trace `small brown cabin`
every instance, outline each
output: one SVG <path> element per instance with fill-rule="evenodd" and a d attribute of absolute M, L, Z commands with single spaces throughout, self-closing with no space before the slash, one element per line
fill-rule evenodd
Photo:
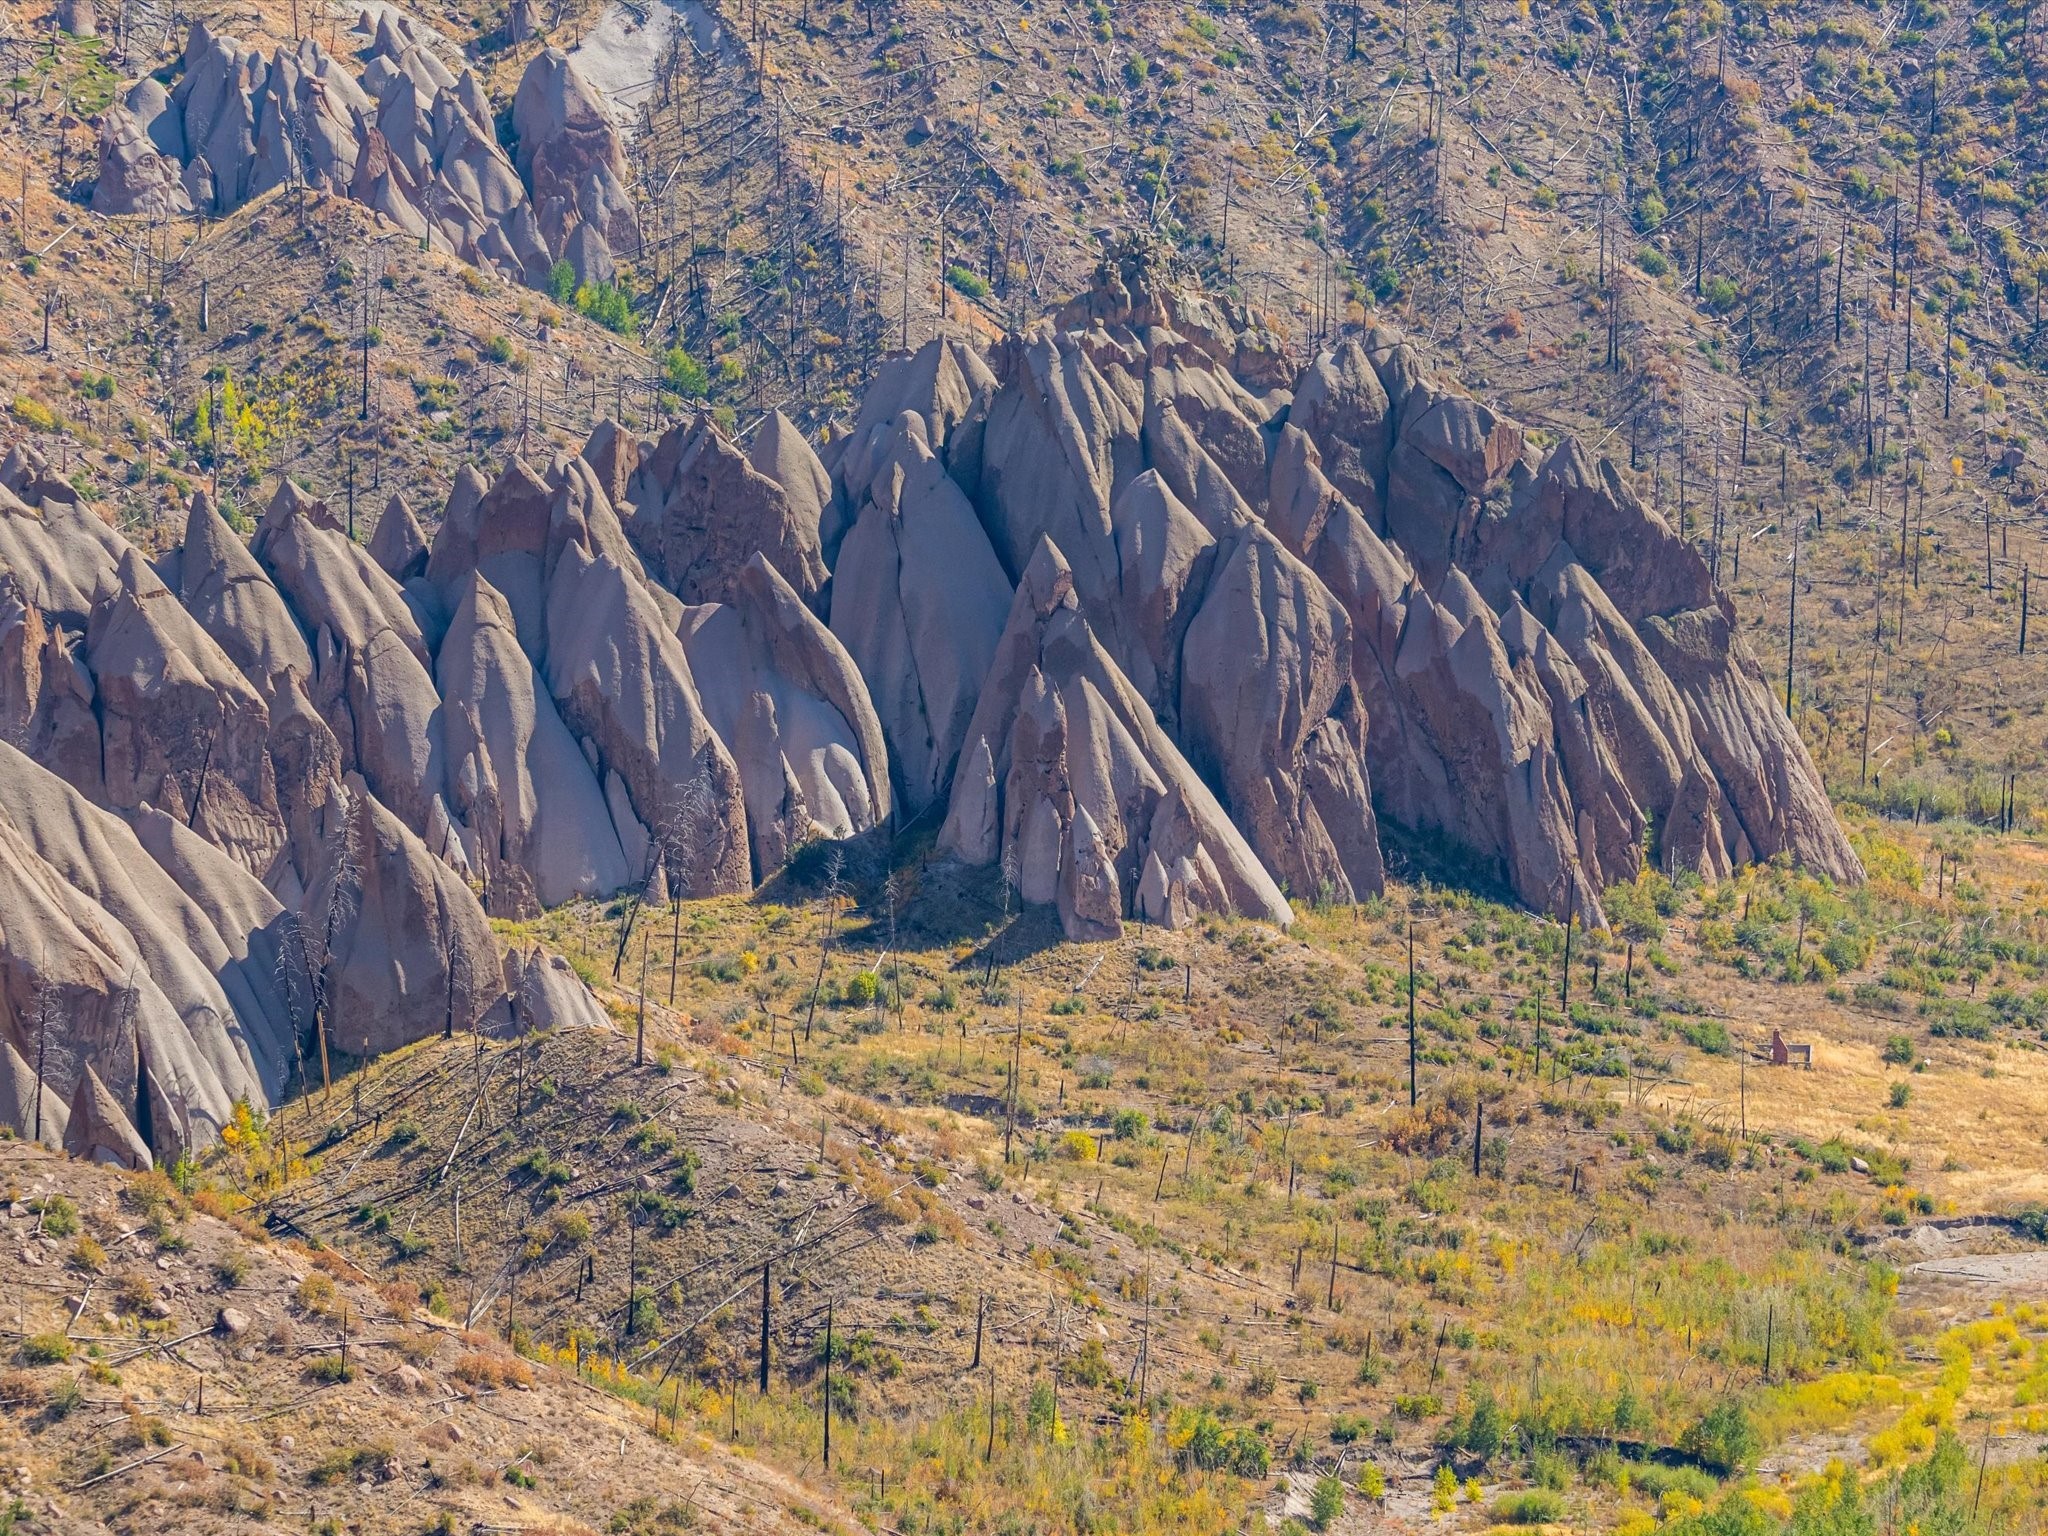
<path fill-rule="evenodd" d="M 1792 1066 L 1811 1071 L 1813 1063 L 1811 1043 L 1792 1043 L 1785 1040 L 1779 1030 L 1773 1028 L 1770 1044 L 1770 1056 L 1773 1066 Z"/>

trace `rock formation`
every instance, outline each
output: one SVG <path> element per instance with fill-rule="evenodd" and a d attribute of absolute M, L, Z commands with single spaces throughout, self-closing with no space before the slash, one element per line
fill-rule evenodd
<path fill-rule="evenodd" d="M 1350 335 L 1300 368 L 1234 307 L 1167 287 L 1142 259 L 1118 258 L 1087 297 L 982 357 L 950 340 L 884 365 L 855 421 L 818 453 L 772 414 L 745 444 L 704 416 L 645 440 L 605 422 L 578 454 L 461 473 L 436 516 L 393 498 L 364 547 L 316 499 L 284 480 L 246 543 L 197 495 L 180 545 L 149 562 L 26 447 L 0 458 L 0 1088 L 14 1128 L 125 1164 L 205 1142 L 243 1096 L 269 1103 L 331 1059 L 455 1028 L 602 1027 L 605 1015 L 569 970 L 536 952 L 498 956 L 485 913 L 522 918 L 582 895 L 696 896 L 749 890 L 813 839 L 847 839 L 930 816 L 943 852 L 1003 873 L 1080 940 L 1222 912 L 1287 923 L 1290 898 L 1347 902 L 1382 888 L 1382 820 L 1477 860 L 1528 905 L 1601 923 L 1601 893 L 1651 860 L 1711 876 L 1781 853 L 1842 881 L 1861 876 L 1812 767 L 1694 550 L 1576 443 L 1535 451 L 1515 424 L 1432 375 L 1398 335 Z M 265 141 L 262 81 L 297 78 L 199 38 L 171 103 L 131 91 L 139 134 L 241 176 L 271 174 L 223 147 Z M 462 105 L 414 35 L 380 21 L 372 64 L 379 100 L 432 98 L 437 123 Z M 531 110 L 583 121 L 558 74 Z"/>
<path fill-rule="evenodd" d="M 614 251 L 632 248 L 637 238 L 636 215 L 622 143 L 601 99 L 562 50 L 550 47 L 537 54 L 524 72 L 511 108 L 518 167 L 529 188 L 543 238 L 556 258 L 570 262 L 580 282 L 605 282 L 615 278 Z"/>
<path fill-rule="evenodd" d="M 615 275 L 613 248 L 634 236 L 621 142 L 567 56 L 549 49 L 533 60 L 515 98 L 513 120 L 520 137 L 518 167 L 497 140 L 494 110 L 473 72 L 451 70 L 433 33 L 388 9 L 359 21 L 354 34 L 366 42 L 354 62 L 336 58 L 310 37 L 266 60 L 198 21 L 190 28 L 178 83 L 169 91 L 147 77 L 126 88 L 103 115 L 93 209 L 101 214 L 223 214 L 278 187 L 297 187 L 359 201 L 426 245 L 518 282 L 541 287 L 555 261 L 568 260 L 580 281 L 607 281 Z"/>
<path fill-rule="evenodd" d="M 1022 577 L 971 723 L 939 845 L 971 864 L 1002 863 L 1026 902 L 1056 903 L 1070 938 L 1114 938 L 1128 915 L 1177 926 L 1196 910 L 1233 911 L 1285 924 L 1291 917 L 1282 892 L 1090 629 L 1077 594 L 1073 570 L 1050 540 L 1043 538 Z"/>

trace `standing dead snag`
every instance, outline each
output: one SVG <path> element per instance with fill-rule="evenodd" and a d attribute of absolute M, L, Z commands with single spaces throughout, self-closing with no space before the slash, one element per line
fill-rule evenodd
<path fill-rule="evenodd" d="M 328 1043 L 329 1009 L 329 971 L 333 962 L 333 945 L 338 935 L 354 914 L 362 873 L 356 845 L 357 836 L 364 823 L 359 799 L 349 798 L 333 843 L 333 865 L 322 906 L 317 964 L 306 963 L 306 972 L 311 994 L 315 1038 L 322 1077 L 323 1099 L 332 1091 Z M 303 933 L 298 938 L 303 951 Z"/>
<path fill-rule="evenodd" d="M 1411 1109 L 1418 1103 L 1417 1079 L 1416 977 L 1415 972 L 1413 920 L 1407 924 L 1407 993 L 1409 1092 Z"/>
<path fill-rule="evenodd" d="M 693 893 L 695 875 L 712 829 L 713 799 L 707 774 L 700 773 L 681 785 L 673 812 L 661 826 L 659 838 L 669 865 L 669 891 L 672 914 L 671 953 L 669 971 L 668 1002 L 672 1008 L 675 1002 L 680 945 L 681 902 Z M 643 961 L 642 995 L 644 1008 L 645 981 Z"/>
<path fill-rule="evenodd" d="M 831 1464 L 832 1374 L 833 1333 L 833 1302 L 828 1298 L 825 1332 L 823 1392 L 823 1464 L 828 1471 Z"/>
<path fill-rule="evenodd" d="M 771 1280 L 772 1260 L 765 1260 L 762 1267 L 762 1285 L 759 1339 L 758 1386 L 764 1397 L 769 1387 L 771 1309 Z"/>
<path fill-rule="evenodd" d="M 836 935 L 836 922 L 842 890 L 843 857 L 836 847 L 828 856 L 826 867 L 827 875 L 825 894 L 827 907 L 826 920 L 820 940 L 819 964 L 808 1007 L 804 1033 L 805 1043 L 810 1041 L 817 1008 L 829 958 L 830 949 Z"/>

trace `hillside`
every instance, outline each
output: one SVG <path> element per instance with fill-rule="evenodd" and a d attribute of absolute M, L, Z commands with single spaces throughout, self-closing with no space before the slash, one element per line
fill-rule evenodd
<path fill-rule="evenodd" d="M 137 1530 L 171 1510 L 233 1530 L 310 1511 L 370 1531 L 431 1529 L 437 1515 L 529 1528 L 656 1530 L 677 1503 L 705 1518 L 907 1529 L 929 1518 L 1065 1526 L 1077 1499 L 1123 1529 L 1213 1530 L 1304 1514 L 1319 1476 L 1344 1479 L 1348 1530 L 1481 1527 L 1521 1499 L 1572 1529 L 1635 1529 L 1717 1499 L 1717 1457 L 1805 1500 L 1833 1457 L 1882 1480 L 1954 1423 L 1990 1449 L 1977 1530 L 2037 1530 L 2036 1259 L 2020 1236 L 1954 1215 L 2040 1199 L 2039 1168 L 2008 1159 L 2039 1113 L 2038 962 L 1993 959 L 1974 990 L 2021 1000 L 1977 1038 L 1962 975 L 1919 1017 L 1885 985 L 1771 978 L 1812 888 L 1765 876 L 1713 897 L 1672 891 L 1665 933 L 1637 949 L 1580 936 L 1562 1025 L 1561 934 L 1505 909 L 1421 889 L 1362 914 L 1320 914 L 1285 939 L 1250 923 L 1082 949 L 912 854 L 898 866 L 894 913 L 873 869 L 779 893 L 647 915 L 647 1000 L 607 974 L 624 908 L 568 907 L 507 938 L 546 937 L 599 985 L 614 1024 L 516 1039 L 434 1041 L 358 1068 L 180 1175 L 196 1213 L 156 1175 L 118 1177 L 19 1149 L 9 1167 L 24 1232 L 58 1192 L 82 1210 L 82 1229 L 20 1244 L 31 1335 L 73 1323 L 74 1355 L 9 1377 L 30 1508 Z M 2034 880 L 2026 856 L 1980 846 L 1952 897 L 1901 887 L 1809 913 L 1813 967 L 1874 932 L 2038 922 L 2002 895 Z M 106 1449 L 58 1428 L 66 1381 L 82 1374 L 83 1411 L 131 1403 Z M 1407 1108 L 1406 942 L 1415 926 L 1421 1109 Z M 1737 1062 L 1795 1017 L 1813 1072 Z M 833 1472 L 821 1467 L 826 1307 L 833 1330 Z M 223 1344 L 187 1338 L 225 1304 L 253 1320 Z M 757 1385 L 763 1265 L 769 1275 L 770 1385 Z M 1897 971 L 1914 941 L 1895 937 L 1870 963 Z M 1969 1500 L 1967 1478 L 1903 1497 Z M 334 1384 L 345 1330 L 361 1377 Z M 1879 868 L 1922 851 L 1864 846 Z"/>
<path fill-rule="evenodd" d="M 0 1352 L 0 1531 L 669 1534 L 695 1528 L 962 1536 L 1555 1530 L 1628 1536 L 1979 1536 L 2046 1531 L 2048 932 L 2039 661 L 2041 58 L 2024 7 L 1367 4 L 514 0 L 509 4 L 0 5 L 0 1180 L 16 1319 Z"/>

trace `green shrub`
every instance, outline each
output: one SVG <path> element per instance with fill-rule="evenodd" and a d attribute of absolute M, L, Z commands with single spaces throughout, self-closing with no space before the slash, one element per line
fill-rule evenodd
<path fill-rule="evenodd" d="M 1310 1519 L 1317 1529 L 1326 1530 L 1342 1516 L 1345 1503 L 1345 1490 L 1342 1481 L 1334 1475 L 1326 1475 L 1317 1479 L 1310 1496 Z"/>
<path fill-rule="evenodd" d="M 680 346 L 671 346 L 663 356 L 664 381 L 669 389 L 687 398 L 701 398 L 709 391 L 709 372 L 688 352 Z"/>
<path fill-rule="evenodd" d="M 573 300 L 579 313 L 619 335 L 630 334 L 633 328 L 630 296 L 621 286 L 608 283 L 585 283 L 577 288 Z"/>
<path fill-rule="evenodd" d="M 41 1201 L 34 1207 L 41 1217 L 41 1231 L 47 1235 L 59 1238 L 74 1236 L 79 1230 L 78 1208 L 71 1201 L 60 1195 L 52 1195 Z"/>
<path fill-rule="evenodd" d="M 30 1336 L 23 1340 L 20 1349 L 21 1356 L 25 1363 L 32 1365 L 60 1364 L 70 1360 L 73 1349 L 72 1340 L 60 1333 L 44 1333 Z"/>
<path fill-rule="evenodd" d="M 311 1380 L 325 1384 L 341 1383 L 353 1380 L 356 1374 L 356 1366 L 339 1353 L 315 1356 L 305 1367 L 305 1375 Z"/>
<path fill-rule="evenodd" d="M 962 294 L 975 299 L 985 298 L 990 291 L 989 284 L 971 269 L 954 263 L 948 267 L 945 276 L 947 284 Z"/>
<path fill-rule="evenodd" d="M 1669 272 L 1670 264 L 1667 258 L 1654 247 L 1645 245 L 1638 251 L 1637 264 L 1642 271 L 1653 278 L 1661 278 Z"/>
<path fill-rule="evenodd" d="M 25 396 L 14 396 L 11 405 L 11 413 L 17 421 L 32 428 L 43 431 L 53 431 L 58 427 L 59 420 L 55 413 L 46 406 L 35 400 Z"/>
<path fill-rule="evenodd" d="M 1760 1439 L 1754 1422 L 1745 1404 L 1738 1400 L 1728 1400 L 1716 1404 L 1684 1432 L 1679 1447 L 1706 1466 L 1726 1476 L 1745 1471 L 1755 1459 L 1760 1448 Z"/>
<path fill-rule="evenodd" d="M 1494 1519 L 1508 1525 L 1537 1525 L 1553 1523 L 1563 1518 L 1564 1502 L 1558 1492 L 1545 1488 L 1534 1488 L 1504 1495 L 1495 1501 L 1491 1512 Z"/>

